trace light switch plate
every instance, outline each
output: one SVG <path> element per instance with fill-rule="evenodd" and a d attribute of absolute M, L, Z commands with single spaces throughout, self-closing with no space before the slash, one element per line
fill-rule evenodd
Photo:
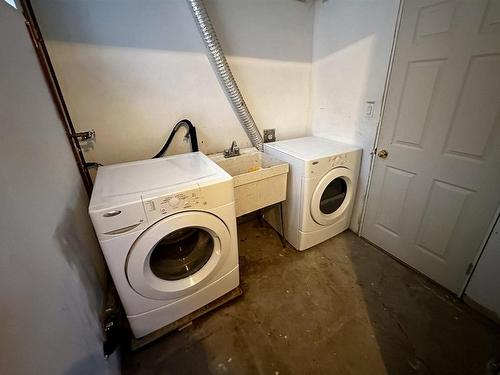
<path fill-rule="evenodd" d="M 367 118 L 373 118 L 375 109 L 375 102 L 373 101 L 366 101 L 365 104 L 364 116 Z"/>
<path fill-rule="evenodd" d="M 277 141 L 276 140 L 275 134 L 275 130 L 274 128 L 272 129 L 264 129 L 264 143 L 273 142 Z"/>

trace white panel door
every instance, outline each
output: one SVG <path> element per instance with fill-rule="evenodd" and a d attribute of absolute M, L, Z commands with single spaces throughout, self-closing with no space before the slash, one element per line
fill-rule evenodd
<path fill-rule="evenodd" d="M 465 280 L 468 267 L 478 251 L 500 200 L 500 0 L 426 1 L 406 0 L 404 4 L 377 151 L 386 150 L 388 156 L 376 158 L 362 236 L 454 292 L 459 292 Z"/>

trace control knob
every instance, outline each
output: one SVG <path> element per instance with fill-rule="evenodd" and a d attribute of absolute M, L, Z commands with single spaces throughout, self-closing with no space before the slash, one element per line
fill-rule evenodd
<path fill-rule="evenodd" d="M 176 197 L 172 197 L 168 202 L 171 207 L 174 208 L 178 207 L 178 206 L 180 202 L 180 200 Z"/>

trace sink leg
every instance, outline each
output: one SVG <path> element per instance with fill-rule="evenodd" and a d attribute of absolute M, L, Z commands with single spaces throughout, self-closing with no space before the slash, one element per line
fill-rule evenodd
<path fill-rule="evenodd" d="M 287 244 L 287 242 L 284 236 L 284 221 L 283 210 L 282 206 L 283 202 L 278 203 L 272 206 L 274 207 L 278 206 L 277 207 L 279 211 L 279 215 L 280 227 L 279 229 L 272 227 L 272 228 L 277 234 L 280 239 L 283 248 L 286 248 Z M 265 209 L 260 209 L 259 208 L 257 217 L 261 228 L 264 226 L 264 217 Z"/>
<path fill-rule="evenodd" d="M 280 217 L 280 221 L 281 233 L 278 233 L 280 237 L 280 238 L 283 248 L 286 248 L 286 240 L 284 236 L 284 226 L 283 207 L 283 202 L 280 202 L 279 205 Z"/>
<path fill-rule="evenodd" d="M 259 209 L 257 217 L 258 217 L 259 224 L 261 228 L 264 226 L 264 225 L 263 221 L 264 213 L 263 209 Z"/>

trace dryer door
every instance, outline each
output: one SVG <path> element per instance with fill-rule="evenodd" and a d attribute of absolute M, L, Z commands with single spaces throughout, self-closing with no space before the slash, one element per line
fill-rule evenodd
<path fill-rule="evenodd" d="M 320 225 L 331 225 L 347 210 L 354 197 L 354 193 L 352 190 L 353 175 L 351 169 L 340 167 L 331 170 L 320 180 L 312 196 L 310 209 L 312 218 Z"/>
<path fill-rule="evenodd" d="M 221 266 L 231 250 L 230 232 L 222 220 L 212 214 L 205 212 L 192 211 L 179 213 L 165 218 L 149 227 L 134 243 L 128 255 L 126 266 L 127 278 L 132 288 L 144 297 L 165 300 L 184 296 L 190 294 L 206 285 Z"/>

